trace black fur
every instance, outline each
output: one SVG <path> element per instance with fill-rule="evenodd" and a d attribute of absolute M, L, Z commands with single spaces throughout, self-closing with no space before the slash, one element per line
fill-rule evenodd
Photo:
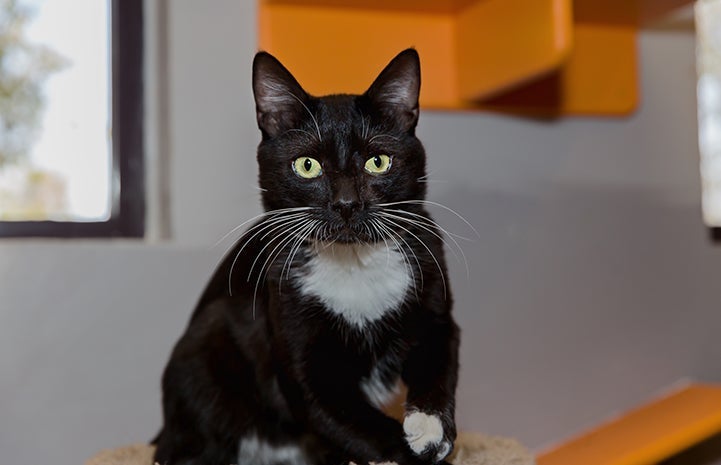
<path fill-rule="evenodd" d="M 265 52 L 257 53 L 252 70 L 258 122 L 263 137 L 258 149 L 259 178 L 266 215 L 243 235 L 219 266 L 196 307 L 186 331 L 175 347 L 163 377 L 164 426 L 156 439 L 156 461 L 161 464 L 225 465 L 233 463 L 265 463 L 258 458 L 239 456 L 239 444 L 259 438 L 277 448 L 298 445 L 308 465 L 394 461 L 400 464 L 428 464 L 442 460 L 435 445 L 417 454 L 408 447 L 402 424 L 384 414 L 366 396 L 360 386 L 375 368 L 382 383 L 389 385 L 399 378 L 407 387 L 406 410 L 435 414 L 442 419 L 445 441 L 455 439 L 454 400 L 457 379 L 459 331 L 453 320 L 440 233 L 419 201 L 425 198 L 425 152 L 414 132 L 418 117 L 419 59 L 414 49 L 399 53 L 363 95 L 309 96 L 277 60 Z M 339 247 L 358 247 L 370 243 L 404 250 L 413 280 L 400 307 L 359 328 L 326 308 L 320 300 L 301 293 L 297 277 L 315 253 L 313 244 L 326 246 L 333 242 Z M 291 167 L 294 159 L 308 156 L 320 161 L 323 174 L 310 180 L 299 177 Z M 293 233 L 279 226 L 294 214 L 291 207 L 313 207 L 299 216 L 317 226 Z M 387 174 L 375 176 L 364 171 L 364 162 L 381 153 L 390 156 L 393 164 Z M 385 229 L 368 227 L 384 211 L 395 216 L 386 218 Z M 298 460 L 280 455 L 266 463 L 288 463 Z"/>

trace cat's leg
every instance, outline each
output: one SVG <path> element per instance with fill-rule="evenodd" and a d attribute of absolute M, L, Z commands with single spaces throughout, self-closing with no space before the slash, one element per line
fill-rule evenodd
<path fill-rule="evenodd" d="M 162 465 L 226 465 L 237 462 L 239 440 L 254 422 L 261 416 L 257 393 L 253 381 L 255 374 L 252 366 L 237 349 L 227 328 L 220 324 L 211 322 L 195 326 L 195 331 L 187 333 L 176 346 L 163 375 L 163 429 L 157 440 L 155 461 Z"/>
<path fill-rule="evenodd" d="M 402 378 L 408 388 L 405 416 L 403 426 L 406 441 L 413 452 L 418 456 L 432 462 L 437 462 L 445 458 L 451 452 L 456 435 L 455 416 L 455 393 L 457 381 L 459 336 L 459 329 L 449 317 L 436 322 L 419 344 L 412 349 L 402 371 Z"/>
<path fill-rule="evenodd" d="M 415 455 L 405 440 L 402 426 L 398 421 L 387 416 L 374 406 L 370 404 L 358 385 L 354 386 L 349 382 L 343 381 L 342 368 L 335 369 L 327 368 L 328 375 L 312 379 L 305 394 L 309 425 L 313 432 L 320 437 L 326 447 L 333 451 L 333 456 L 344 458 L 340 463 L 352 462 L 359 465 L 367 465 L 372 462 L 379 463 L 395 463 L 399 465 L 421 465 L 429 462 Z"/>
<path fill-rule="evenodd" d="M 153 462 L 162 465 L 223 465 L 237 463 L 237 446 L 225 444 L 221 441 L 215 441 L 203 436 L 200 432 L 189 429 L 183 431 L 168 428 L 158 438 Z"/>
<path fill-rule="evenodd" d="M 155 462 L 161 465 L 223 465 L 237 463 L 239 432 L 237 422 L 229 416 L 218 411 L 214 406 L 211 390 L 201 384 L 194 384 L 192 379 L 183 376 L 184 381 L 180 381 L 179 373 L 173 373 L 174 367 L 170 364 L 166 372 L 166 377 L 174 380 L 172 389 L 165 389 L 163 402 L 164 410 L 164 428 L 156 440 Z M 217 394 L 219 399 L 224 394 Z"/>

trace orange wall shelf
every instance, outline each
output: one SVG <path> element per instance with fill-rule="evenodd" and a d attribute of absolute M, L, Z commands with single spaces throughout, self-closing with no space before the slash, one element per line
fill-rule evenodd
<path fill-rule="evenodd" d="M 259 48 L 274 54 L 289 68 L 308 91 L 315 94 L 364 91 L 383 66 L 398 52 L 410 46 L 415 47 L 421 55 L 423 74 L 421 105 L 427 108 L 450 110 L 463 109 L 491 109 L 529 114 L 562 114 L 626 115 L 637 106 L 636 31 L 641 24 L 691 0 L 489 0 L 259 0 Z"/>

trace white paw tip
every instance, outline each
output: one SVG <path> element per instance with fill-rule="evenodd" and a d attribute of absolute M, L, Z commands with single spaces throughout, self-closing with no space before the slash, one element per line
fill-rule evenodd
<path fill-rule="evenodd" d="M 436 461 L 440 461 L 447 457 L 450 451 L 451 447 L 451 443 L 448 441 L 443 441 L 437 454 L 436 455 Z"/>
<path fill-rule="evenodd" d="M 420 455 L 429 446 L 439 444 L 443 438 L 443 427 L 440 418 L 435 415 L 429 415 L 425 413 L 416 411 L 406 415 L 403 425 L 406 440 L 413 452 Z"/>

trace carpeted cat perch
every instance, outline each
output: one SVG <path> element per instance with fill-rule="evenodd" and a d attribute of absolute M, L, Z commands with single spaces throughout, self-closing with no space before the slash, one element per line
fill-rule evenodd
<path fill-rule="evenodd" d="M 454 451 L 448 460 L 455 465 L 535 465 L 535 461 L 532 455 L 523 446 L 513 439 L 488 436 L 476 433 L 460 433 L 456 441 Z M 152 465 L 153 447 L 143 444 L 103 451 L 87 461 L 84 465 Z"/>

